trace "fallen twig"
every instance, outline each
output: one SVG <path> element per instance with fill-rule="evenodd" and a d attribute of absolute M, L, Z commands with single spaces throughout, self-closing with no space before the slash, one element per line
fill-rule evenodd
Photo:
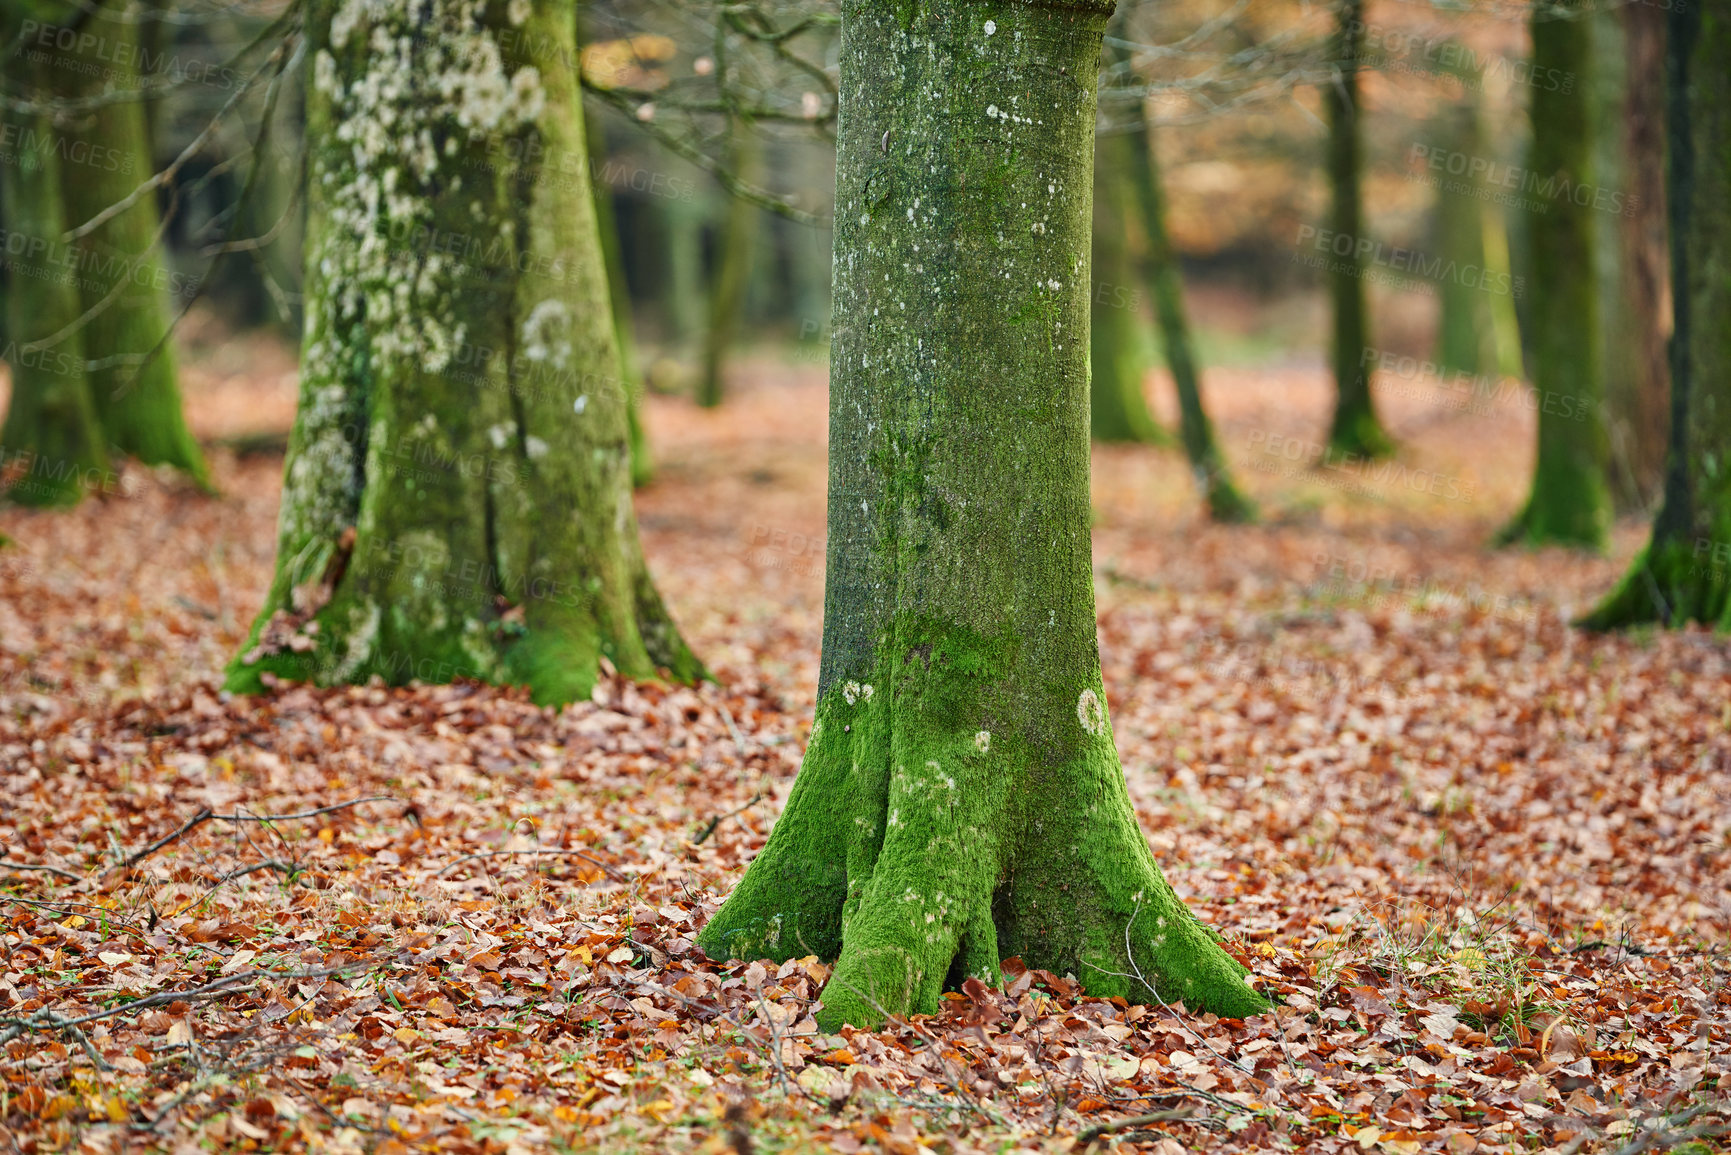
<path fill-rule="evenodd" d="M 458 858 L 435 873 L 433 877 L 437 878 L 465 863 L 475 860 L 499 857 L 526 856 L 567 856 L 582 859 L 601 870 L 614 880 L 623 883 L 630 882 L 629 878 L 608 865 L 583 851 L 572 849 L 526 849 L 522 850 L 498 850 L 472 853 Z"/>
<path fill-rule="evenodd" d="M 131 867 L 157 851 L 173 843 L 206 822 L 213 821 L 268 823 L 302 820 L 351 808 L 364 803 L 376 801 L 397 801 L 390 796 L 368 796 L 333 805 L 291 814 L 254 815 L 241 813 L 217 814 L 208 807 L 202 808 L 175 831 L 139 850 L 106 870 L 104 874 Z"/>
<path fill-rule="evenodd" d="M 1078 1133 L 1074 1146 L 1074 1150 L 1085 1150 L 1101 1137 L 1108 1134 L 1135 1129 L 1156 1123 L 1186 1119 L 1194 1112 L 1194 1108 L 1184 1107 L 1146 1114 L 1093 1125 Z"/>
<path fill-rule="evenodd" d="M 45 864 L 22 863 L 6 860 L 0 862 L 0 867 L 16 871 L 44 872 L 74 881 L 81 881 L 84 876 L 61 868 Z"/>
<path fill-rule="evenodd" d="M 731 811 L 712 817 L 706 825 L 693 839 L 691 845 L 696 846 L 700 845 L 708 839 L 718 827 L 720 823 L 743 812 L 760 801 L 764 796 L 764 791 L 760 790 L 745 803 Z"/>

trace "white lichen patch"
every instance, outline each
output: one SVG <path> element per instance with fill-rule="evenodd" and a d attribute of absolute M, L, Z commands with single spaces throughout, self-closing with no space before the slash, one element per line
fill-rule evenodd
<path fill-rule="evenodd" d="M 991 740 L 991 735 L 989 731 L 985 730 L 981 730 L 976 733 L 974 737 L 974 744 L 977 750 L 983 754 L 989 752 Z"/>
<path fill-rule="evenodd" d="M 843 684 L 842 691 L 844 699 L 848 705 L 852 706 L 862 702 L 869 702 L 873 696 L 874 692 L 873 686 L 869 684 L 862 684 L 851 680 Z"/>
<path fill-rule="evenodd" d="M 1104 706 L 1096 692 L 1091 687 L 1082 691 L 1078 700 L 1076 710 L 1079 723 L 1089 735 L 1100 736 L 1106 728 L 1106 714 Z"/>
<path fill-rule="evenodd" d="M 537 303 L 522 324 L 521 335 L 524 357 L 532 363 L 549 365 L 557 369 L 565 369 L 570 362 L 573 350 L 570 335 L 572 316 L 570 308 L 563 300 L 553 298 Z"/>

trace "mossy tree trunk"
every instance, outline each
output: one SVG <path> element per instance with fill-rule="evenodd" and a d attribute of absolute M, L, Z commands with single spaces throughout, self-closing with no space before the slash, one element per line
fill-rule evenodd
<path fill-rule="evenodd" d="M 1148 361 L 1148 342 L 1132 260 L 1129 253 L 1123 187 L 1124 139 L 1120 136 L 1108 136 L 1098 141 L 1099 157 L 1096 169 L 1092 234 L 1093 274 L 1090 337 L 1090 434 L 1097 442 L 1164 444 L 1170 440 L 1149 410 L 1144 387 Z"/>
<path fill-rule="evenodd" d="M 627 417 L 587 166 L 583 119 L 571 61 L 576 59 L 572 0 L 430 0 L 424 3 L 315 0 L 309 11 L 307 316 L 299 409 L 285 467 L 276 575 L 247 645 L 230 667 L 230 688 L 254 690 L 270 675 L 333 684 L 367 679 L 445 681 L 457 676 L 528 685 L 536 701 L 556 704 L 589 694 L 603 655 L 626 675 L 699 676 L 646 571 L 632 511 Z"/>
<path fill-rule="evenodd" d="M 4 443 L 9 460 L 22 453 L 39 459 L 31 485 L 12 487 L 13 499 L 55 504 L 75 501 L 86 484 L 64 484 L 49 475 L 105 469 L 107 448 L 117 449 L 147 464 L 176 466 L 203 483 L 207 476 L 201 454 L 184 421 L 163 299 L 176 279 L 156 256 L 159 217 L 153 196 L 142 195 L 79 238 L 70 233 L 128 199 L 152 170 L 143 101 L 122 99 L 77 112 L 67 108 L 51 114 L 11 113 L 23 167 L 7 207 L 18 231 L 28 231 L 32 248 L 13 269 L 9 308 L 19 316 L 14 336 L 31 333 L 13 352 L 19 387 Z M 109 91 L 137 90 L 141 20 L 116 0 L 90 6 L 56 3 L 34 5 L 29 15 L 38 25 L 75 31 L 71 50 L 23 35 L 17 10 L 5 20 L 12 54 L 5 71 L 25 82 L 12 91 L 64 106 Z M 82 414 L 93 411 L 100 429 L 93 444 Z"/>
<path fill-rule="evenodd" d="M 1663 9 L 1654 4 L 1630 4 L 1606 12 L 1604 19 L 1621 22 L 1624 86 L 1600 135 L 1620 162 L 1617 186 L 1624 196 L 1624 208 L 1611 229 L 1618 273 L 1601 311 L 1613 322 L 1605 342 L 1608 354 L 1618 355 L 1618 371 L 1607 379 L 1607 431 L 1611 448 L 1611 493 L 1619 512 L 1647 511 L 1662 491 L 1669 434 L 1669 372 L 1666 361 L 1671 309 L 1667 282 L 1664 165 L 1664 62 L 1665 18 Z"/>
<path fill-rule="evenodd" d="M 836 960 L 819 1023 L 870 1025 L 890 1014 L 935 1010 L 941 990 L 971 977 L 994 981 L 1003 956 L 1078 976 L 1091 992 L 1151 1002 L 1154 994 L 1225 1015 L 1245 1016 L 1265 1007 L 1232 959 L 1164 881 L 1134 816 L 1106 709 L 1098 656 L 1090 542 L 1087 337 L 1095 80 L 1108 3 L 1068 6 L 940 0 L 905 8 L 848 0 L 843 6 L 830 437 L 829 538 L 823 653 L 813 738 L 786 807 L 763 850 L 698 941 L 712 957 L 785 958 L 812 953 Z"/>
<path fill-rule="evenodd" d="M 1677 5 L 1667 13 L 1666 89 L 1667 187 L 1674 325 L 1670 348 L 1671 418 L 1664 496 L 1650 541 L 1616 589 L 1581 624 L 1598 630 L 1654 621 L 1675 628 L 1692 621 L 1731 630 L 1731 471 L 1726 468 L 1727 446 L 1731 446 L 1731 310 L 1731 70 L 1731 1 L 1711 0 L 1704 4 Z"/>
<path fill-rule="evenodd" d="M 1201 398 L 1198 366 L 1184 305 L 1182 270 L 1167 229 L 1165 195 L 1146 103 L 1141 103 L 1125 140 L 1126 161 L 1138 215 L 1147 243 L 1144 282 L 1149 286 L 1167 365 L 1173 376 L 1180 410 L 1180 436 L 1188 461 L 1214 521 L 1225 523 L 1255 522 L 1256 506 L 1234 484 Z"/>
<path fill-rule="evenodd" d="M 708 320 L 696 400 L 705 407 L 719 406 L 725 395 L 724 364 L 735 341 L 753 263 L 759 208 L 742 197 L 729 197 L 718 243 L 708 302 Z M 730 162 L 739 179 L 755 184 L 762 144 L 748 124 L 736 129 Z"/>
<path fill-rule="evenodd" d="M 167 338 L 166 298 L 173 279 L 158 255 L 159 216 L 154 195 L 146 194 L 75 242 L 81 255 L 81 305 L 90 318 L 84 323 L 83 346 L 89 361 L 89 381 L 100 420 L 111 445 L 145 464 L 174 466 L 201 481 L 207 477 L 202 455 L 184 422 L 175 357 Z M 137 99 L 104 103 L 89 113 L 64 118 L 67 136 L 91 156 L 113 155 L 122 162 L 83 165 L 61 182 L 68 228 L 84 225 L 131 195 L 152 170 L 144 103 Z M 80 31 L 94 38 L 96 48 L 68 60 L 70 73 L 78 77 L 77 96 L 96 96 L 108 88 L 125 91 L 141 84 L 136 65 L 141 22 L 124 0 L 103 0 L 80 23 Z"/>
<path fill-rule="evenodd" d="M 1539 397 L 1537 451 L 1531 492 L 1525 507 L 1498 536 L 1503 544 L 1557 544 L 1596 550 L 1604 547 L 1611 518 L 1595 259 L 1596 210 L 1593 201 L 1593 128 L 1589 102 L 1593 73 L 1592 26 L 1589 7 L 1578 0 L 1534 7 L 1531 30 L 1533 75 L 1572 78 L 1571 84 L 1533 86 L 1531 168 L 1551 190 L 1528 215 L 1533 285 L 1530 318 L 1534 388 Z"/>
<path fill-rule="evenodd" d="M 91 483 L 105 477 L 108 463 L 105 439 L 87 381 L 81 331 L 45 348 L 36 345 L 73 325 L 81 313 L 74 252 L 61 239 L 66 231 L 61 186 L 64 178 L 55 130 L 48 116 L 0 109 L 0 123 L 16 141 L 12 163 L 0 164 L 0 189 L 8 234 L 5 356 L 10 368 L 11 398 L 0 434 L 0 482 L 8 499 L 22 504 L 48 506 L 77 503 Z M 53 64 L 32 62 L 15 52 L 6 62 L 6 72 L 42 95 L 51 94 Z M 16 22 L 0 16 L 0 36 L 13 43 L 19 34 Z"/>
<path fill-rule="evenodd" d="M 1364 0 L 1339 0 L 1336 33 L 1332 41 L 1333 75 L 1321 88 L 1328 127 L 1326 166 L 1331 200 L 1329 228 L 1337 235 L 1353 238 L 1352 256 L 1333 260 L 1328 276 L 1332 310 L 1331 356 L 1336 387 L 1336 401 L 1328 439 L 1328 454 L 1373 457 L 1387 455 L 1394 447 L 1376 414 L 1364 352 L 1369 342 L 1367 286 L 1359 242 L 1365 237 L 1362 203 L 1362 139 L 1358 69 L 1363 44 Z"/>

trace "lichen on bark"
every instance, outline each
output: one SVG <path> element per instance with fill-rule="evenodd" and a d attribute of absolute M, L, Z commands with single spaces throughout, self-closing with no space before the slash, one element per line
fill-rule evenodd
<path fill-rule="evenodd" d="M 692 679 L 702 673 L 666 613 L 641 557 L 631 497 L 627 411 L 593 206 L 575 71 L 574 10 L 569 0 L 314 0 L 309 21 L 307 306 L 300 403 L 285 470 L 276 577 L 247 643 L 230 668 L 230 687 L 254 690 L 269 675 L 326 682 L 475 679 L 527 684 L 538 702 L 559 703 L 589 694 L 603 656 L 624 674 Z"/>
<path fill-rule="evenodd" d="M 1092 992 L 1245 1016 L 1266 1006 L 1231 959 L 1164 881 L 1135 818 L 1108 719 L 1097 646 L 1089 523 L 1088 338 L 1094 89 L 1108 3 L 1067 6 L 949 0 L 896 8 L 849 0 L 843 8 L 830 433 L 829 540 L 822 667 L 812 741 L 784 812 L 750 870 L 698 939 L 713 957 L 836 958 L 819 1022 L 827 1027 L 934 1009 L 941 989 L 970 975 L 993 979 L 1003 956 L 1078 976 Z"/>

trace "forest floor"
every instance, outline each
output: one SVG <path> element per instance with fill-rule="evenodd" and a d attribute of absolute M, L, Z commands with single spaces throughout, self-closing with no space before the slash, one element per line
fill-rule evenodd
<path fill-rule="evenodd" d="M 1609 558 L 1485 548 L 1525 493 L 1534 415 L 1515 395 L 1465 408 L 1426 377 L 1385 379 L 1385 413 L 1406 448 L 1394 467 L 1309 468 L 1329 407 L 1323 373 L 1305 365 L 1219 370 L 1206 382 L 1228 454 L 1267 517 L 1252 529 L 1207 525 L 1175 451 L 1109 447 L 1096 452 L 1096 557 L 1105 681 L 1132 798 L 1169 880 L 1281 1003 L 1247 1022 L 1082 998 L 1070 978 L 1008 968 L 1008 985 L 879 1032 L 819 1033 L 810 1015 L 822 962 L 715 964 L 690 944 L 781 812 L 810 724 L 821 628 L 826 416 L 821 365 L 765 355 L 741 365 L 736 393 L 715 413 L 662 397 L 647 406 L 660 472 L 638 508 L 659 586 L 718 683 L 693 689 L 605 682 L 591 703 L 544 711 L 513 692 L 471 685 L 286 690 L 237 700 L 217 688 L 270 576 L 281 457 L 216 452 L 216 498 L 133 468 L 107 497 L 62 514 L 1 511 L 0 744 L 0 1133 L 8 1150 L 886 1151 L 1265 1150 L 1419 1152 L 1717 1150 L 1731 1110 L 1731 664 L 1725 639 L 1697 632 L 1586 636 L 1565 624 L 1613 583 L 1644 534 L 1624 524 Z M 207 440 L 287 427 L 294 405 L 293 358 L 269 344 L 240 342 L 196 351 L 187 370 L 193 423 Z"/>

